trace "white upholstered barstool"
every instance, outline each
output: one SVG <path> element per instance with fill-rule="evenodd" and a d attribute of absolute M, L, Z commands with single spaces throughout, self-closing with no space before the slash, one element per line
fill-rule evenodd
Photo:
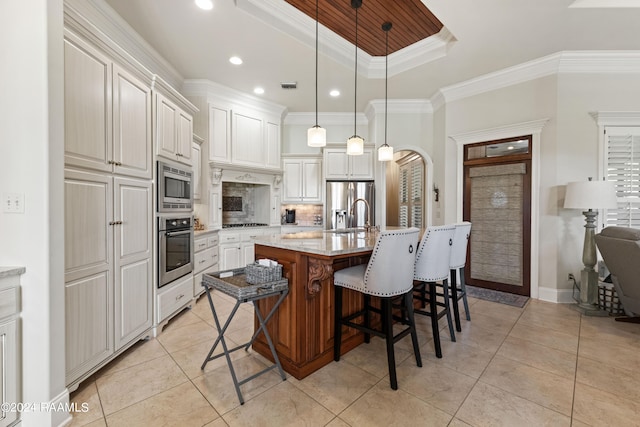
<path fill-rule="evenodd" d="M 451 339 L 455 342 L 455 335 L 449 305 L 449 295 L 448 284 L 451 249 L 455 228 L 452 224 L 443 226 L 431 226 L 426 229 L 417 251 L 414 273 L 414 280 L 419 282 L 415 288 L 414 298 L 421 301 L 422 309 L 415 309 L 415 313 L 429 316 L 431 320 L 436 356 L 441 359 L 442 355 L 439 332 L 438 320 L 446 315 Z M 441 294 L 437 292 L 437 280 L 442 282 L 443 290 Z M 429 311 L 425 310 L 427 301 L 429 305 Z M 443 298 L 442 302 L 438 300 L 439 295 Z"/>
<path fill-rule="evenodd" d="M 416 228 L 382 231 L 378 236 L 372 254 L 368 263 L 339 270 L 334 273 L 335 308 L 334 353 L 334 361 L 339 361 L 341 353 L 342 327 L 347 326 L 365 332 L 365 341 L 368 342 L 370 334 L 385 338 L 391 389 L 397 390 L 397 382 L 395 362 L 394 343 L 411 333 L 417 366 L 422 367 L 415 325 L 412 300 L 413 284 L 413 271 L 420 231 Z M 351 314 L 343 315 L 342 304 L 342 288 L 356 290 L 364 295 L 364 304 L 363 309 Z M 400 306 L 401 318 L 392 316 L 392 298 L 402 296 L 404 303 Z M 370 328 L 370 312 L 380 313 L 381 317 L 381 330 Z M 408 326 L 394 336 L 393 331 L 393 320 L 397 320 L 401 323 Z M 381 303 L 381 309 L 371 306 L 371 296 L 379 297 Z M 363 316 L 363 323 L 356 323 L 352 320 Z"/>
<path fill-rule="evenodd" d="M 455 224 L 455 231 L 451 250 L 450 263 L 450 272 L 451 280 L 450 287 L 456 330 L 461 333 L 461 326 L 458 302 L 462 298 L 464 306 L 467 321 L 471 321 L 467 298 L 464 270 L 466 263 L 468 245 L 472 223 L 464 222 Z M 459 285 L 457 282 L 457 273 L 459 273 L 460 280 Z"/>

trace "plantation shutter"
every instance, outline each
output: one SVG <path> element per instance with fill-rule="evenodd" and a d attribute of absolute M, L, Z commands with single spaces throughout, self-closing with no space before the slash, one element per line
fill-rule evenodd
<path fill-rule="evenodd" d="M 606 213 L 606 226 L 620 226 L 640 228 L 640 127 L 605 127 L 606 151 L 605 155 L 606 167 L 606 179 L 615 183 L 618 200 L 618 209 L 608 209 Z"/>

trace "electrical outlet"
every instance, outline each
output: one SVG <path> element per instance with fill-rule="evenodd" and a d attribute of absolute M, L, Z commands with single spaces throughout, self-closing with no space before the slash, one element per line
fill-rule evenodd
<path fill-rule="evenodd" d="M 568 276 L 568 280 L 574 280 L 575 282 L 575 278 L 573 274 L 571 273 L 569 273 Z"/>
<path fill-rule="evenodd" d="M 24 193 L 4 193 L 2 198 L 3 212 L 6 213 L 24 213 Z"/>

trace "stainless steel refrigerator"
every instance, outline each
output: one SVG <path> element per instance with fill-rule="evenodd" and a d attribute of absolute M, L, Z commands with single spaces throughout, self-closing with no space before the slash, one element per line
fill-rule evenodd
<path fill-rule="evenodd" d="M 355 227 L 363 227 L 368 219 L 369 225 L 375 225 L 375 187 L 373 181 L 327 181 L 325 211 L 325 225 L 326 229 L 339 229 Z M 353 206 L 353 216 L 351 213 Z"/>

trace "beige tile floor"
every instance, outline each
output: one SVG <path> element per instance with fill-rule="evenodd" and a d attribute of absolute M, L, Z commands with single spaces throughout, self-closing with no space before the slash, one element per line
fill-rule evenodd
<path fill-rule="evenodd" d="M 456 343 L 449 340 L 446 324 L 441 322 L 444 358 L 435 358 L 429 319 L 418 315 L 418 329 L 423 368 L 416 367 L 409 336 L 396 345 L 399 390 L 389 389 L 384 343 L 376 337 L 369 345 L 363 344 L 342 358 L 300 381 L 290 376 L 283 382 L 274 370 L 241 386 L 246 403 L 240 406 L 224 357 L 211 361 L 203 372 L 200 366 L 217 334 L 206 297 L 172 320 L 157 338 L 139 343 L 84 383 L 70 396 L 73 402 L 89 404 L 89 411 L 75 416 L 71 425 L 108 426 L 379 426 L 404 425 L 437 426 L 640 426 L 640 325 L 615 322 L 612 318 L 583 317 L 570 307 L 532 300 L 523 309 L 470 298 L 472 322 L 464 321 Z M 251 305 L 243 304 L 227 333 L 232 345 L 250 339 L 253 328 Z M 237 351 L 232 355 L 238 376 L 243 378 L 264 367 L 267 360 L 252 352 Z M 234 304 L 228 297 L 218 294 L 216 299 L 219 312 L 225 319 Z"/>

